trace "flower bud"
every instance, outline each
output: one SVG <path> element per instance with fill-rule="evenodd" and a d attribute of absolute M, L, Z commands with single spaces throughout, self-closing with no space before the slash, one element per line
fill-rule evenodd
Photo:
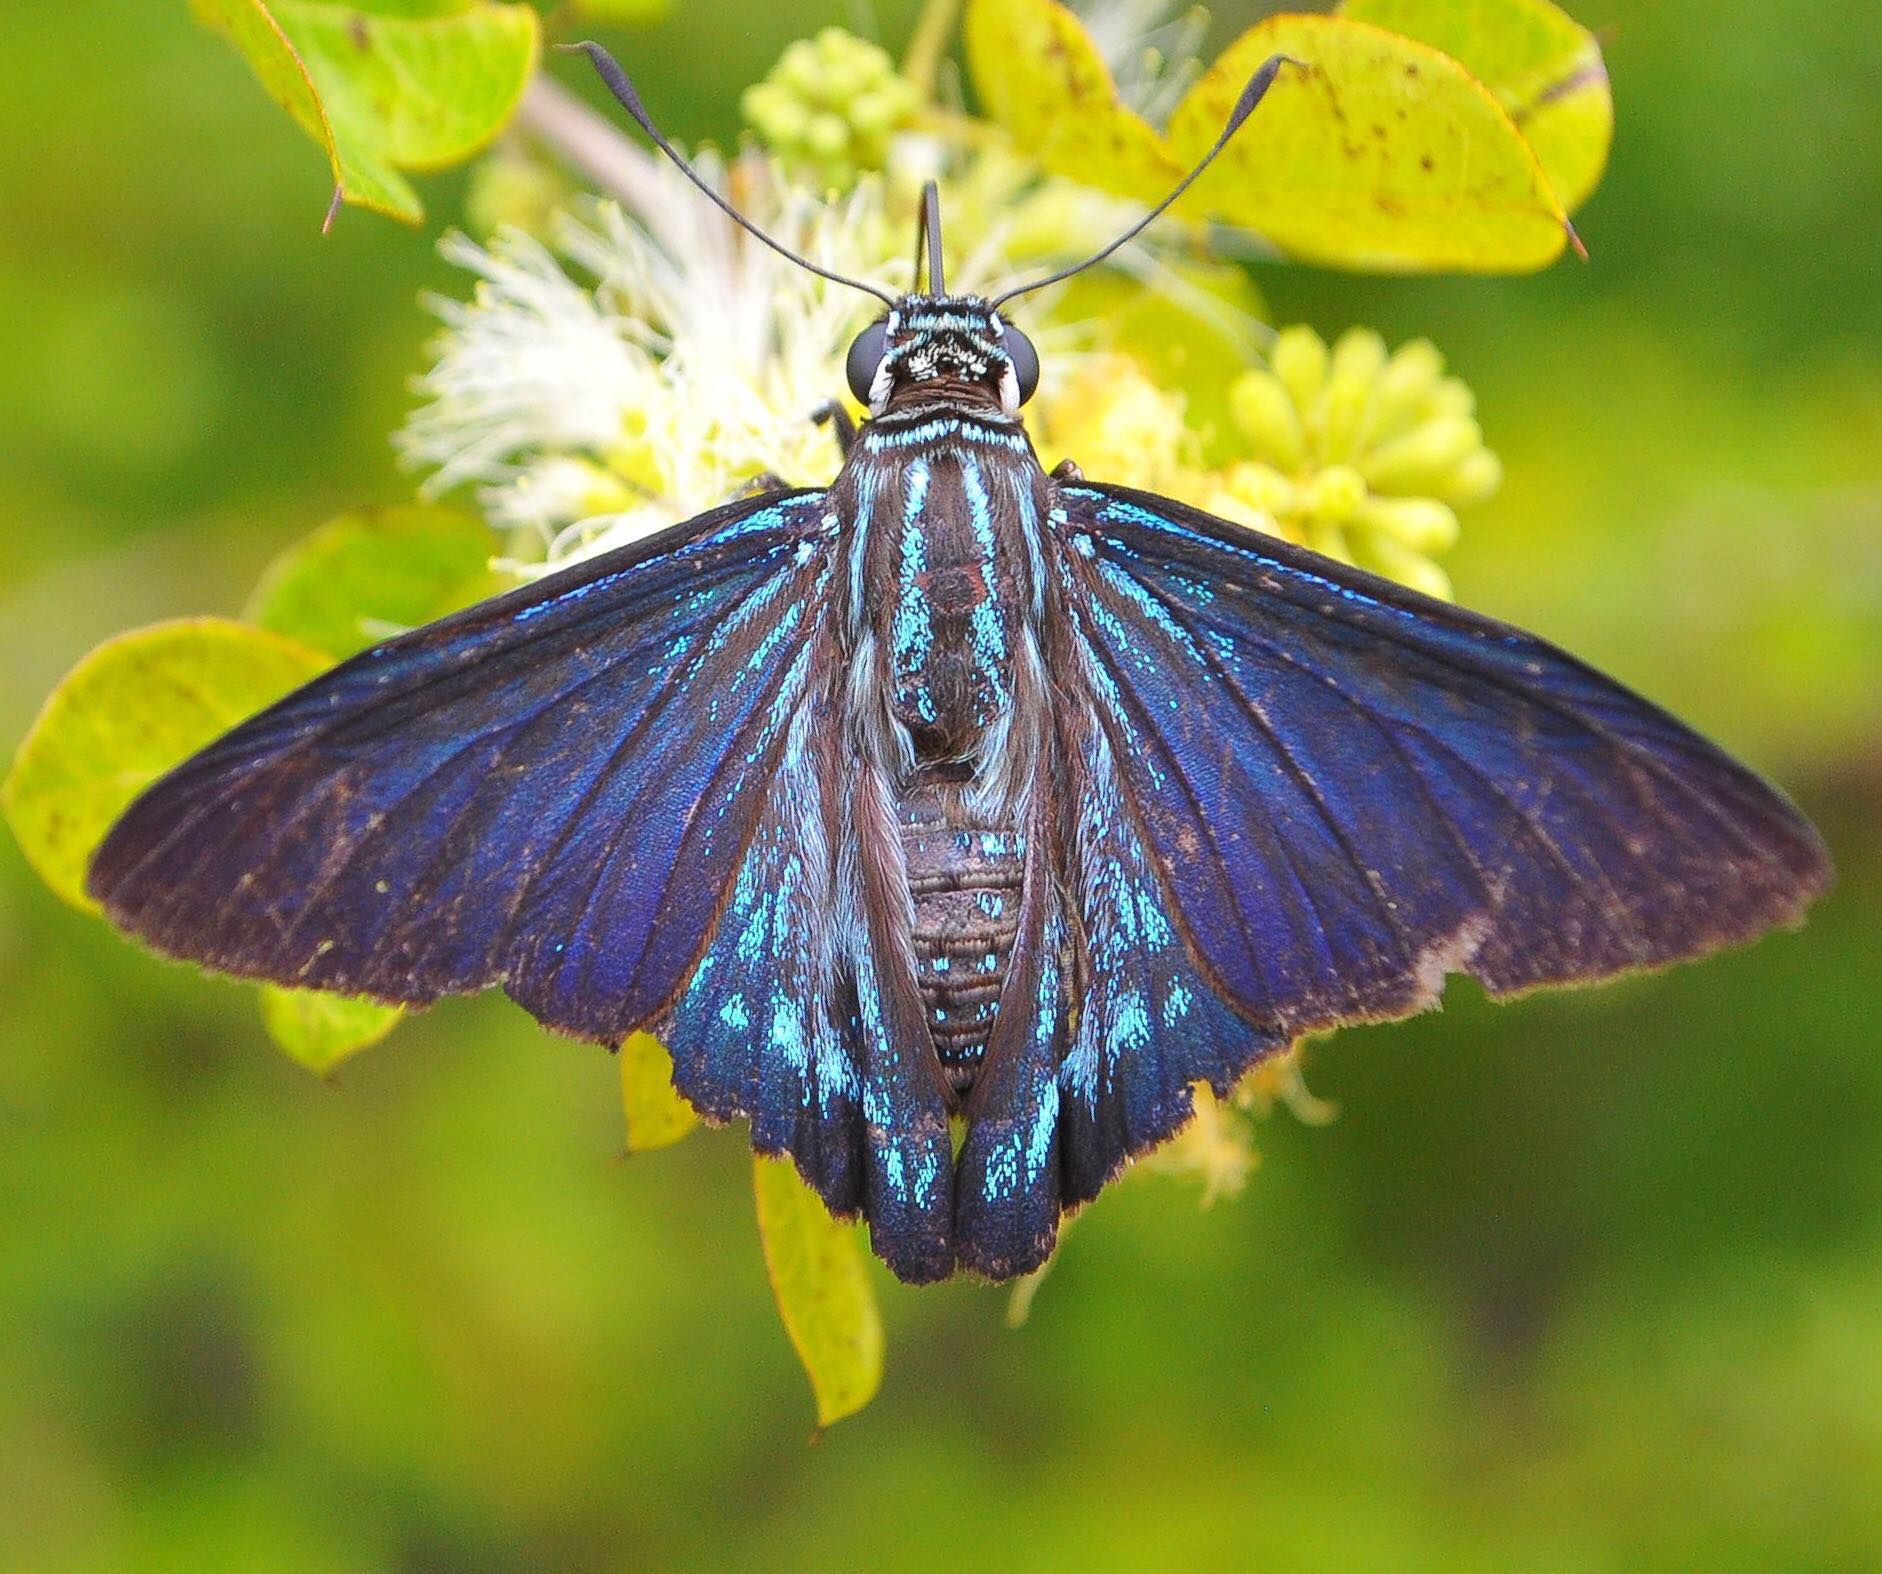
<path fill-rule="evenodd" d="M 1320 404 L 1321 452 L 1326 459 L 1341 460 L 1350 457 L 1363 419 L 1373 397 L 1375 382 L 1387 359 L 1383 339 L 1373 330 L 1356 328 L 1348 330 L 1336 344 L 1330 358 L 1327 382 Z"/>
<path fill-rule="evenodd" d="M 1439 565 L 1387 536 L 1375 534 L 1367 543 L 1364 555 L 1366 566 L 1415 590 L 1439 599 L 1451 599 L 1453 592 L 1449 577 Z"/>
<path fill-rule="evenodd" d="M 1499 490 L 1503 479 L 1503 466 L 1496 452 L 1480 447 L 1461 461 L 1445 483 L 1437 489 L 1439 495 L 1456 506 L 1467 506 L 1485 500 Z"/>
<path fill-rule="evenodd" d="M 897 71 L 886 52 L 836 27 L 821 30 L 814 40 L 800 40 L 788 46 L 767 78 L 747 90 L 740 101 L 744 117 L 762 143 L 788 167 L 828 188 L 849 189 L 862 171 L 884 168 L 892 134 L 911 120 L 919 106 L 919 94 Z"/>
<path fill-rule="evenodd" d="M 741 97 L 741 111 L 745 119 L 768 145 L 781 146 L 799 142 L 810 119 L 810 110 L 783 83 L 768 79 L 748 87 Z"/>
<path fill-rule="evenodd" d="M 1441 380 L 1429 396 L 1428 409 L 1430 413 L 1465 417 L 1474 416 L 1476 406 L 1475 395 L 1463 381 L 1454 377 L 1448 377 Z"/>
<path fill-rule="evenodd" d="M 1232 465 L 1224 473 L 1225 486 L 1247 506 L 1267 514 L 1279 516 L 1292 515 L 1303 511 L 1300 493 L 1294 482 L 1267 464 L 1243 461 Z"/>
<path fill-rule="evenodd" d="M 1379 490 L 1399 494 L 1434 491 L 1445 482 L 1465 458 L 1482 447 L 1482 432 L 1474 420 L 1462 415 L 1441 415 L 1429 420 L 1405 434 L 1362 457 L 1359 468 L 1370 485 Z"/>
<path fill-rule="evenodd" d="M 857 133 L 871 137 L 885 134 L 906 116 L 908 108 L 901 96 L 882 87 L 860 93 L 850 104 L 850 123 Z"/>
<path fill-rule="evenodd" d="M 821 54 L 813 44 L 806 40 L 797 40 L 787 46 L 768 79 L 792 90 L 803 98 L 815 102 L 823 99 L 827 68 Z"/>
<path fill-rule="evenodd" d="M 804 148 L 819 159 L 835 159 L 842 154 L 849 142 L 850 127 L 837 115 L 828 111 L 812 115 L 805 127 L 801 141 Z"/>
<path fill-rule="evenodd" d="M 1294 326 L 1282 330 L 1277 336 L 1268 358 L 1270 366 L 1300 411 L 1305 412 L 1317 405 L 1326 378 L 1328 357 L 1325 344 L 1312 329 L 1304 326 Z"/>
<path fill-rule="evenodd" d="M 1171 494 L 1217 517 L 1263 533 L 1278 536 L 1288 535 L 1273 512 L 1252 505 L 1236 492 L 1203 476 L 1198 481 L 1178 488 Z"/>
<path fill-rule="evenodd" d="M 1338 524 L 1353 518 L 1367 501 L 1367 489 L 1365 481 L 1355 469 L 1346 465 L 1332 465 L 1316 473 L 1303 489 L 1303 500 L 1306 512 L 1322 522 Z"/>
<path fill-rule="evenodd" d="M 1429 340 L 1419 339 L 1399 347 L 1378 378 L 1364 440 L 1373 444 L 1395 437 L 1420 420 L 1443 374 L 1444 359 Z"/>
<path fill-rule="evenodd" d="M 1415 340 L 1390 353 L 1378 333 L 1361 328 L 1344 333 L 1331 350 L 1309 327 L 1290 327 L 1277 334 L 1267 367 L 1247 370 L 1229 388 L 1230 413 L 1250 456 L 1195 479 L 1185 496 L 1225 518 L 1262 525 L 1328 555 L 1375 569 L 1433 594 L 1448 594 L 1448 580 L 1430 559 L 1454 545 L 1460 529 L 1454 508 L 1490 496 L 1501 480 L 1501 465 L 1483 443 L 1470 389 L 1458 378 L 1444 376 L 1444 359 L 1429 341 Z"/>
<path fill-rule="evenodd" d="M 1286 470 L 1298 469 L 1305 460 L 1304 434 L 1296 405 L 1277 376 L 1265 369 L 1255 368 L 1242 374 L 1229 391 L 1233 419 L 1248 438 L 1255 453 Z"/>
<path fill-rule="evenodd" d="M 1370 497 L 1354 514 L 1356 521 L 1367 528 L 1390 536 L 1414 552 L 1428 554 L 1445 551 L 1455 545 L 1461 531 L 1455 512 L 1443 502 L 1427 497 L 1399 498 Z"/>

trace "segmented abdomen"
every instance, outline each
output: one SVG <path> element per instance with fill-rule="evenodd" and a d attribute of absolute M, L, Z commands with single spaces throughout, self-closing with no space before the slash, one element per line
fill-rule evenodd
<path fill-rule="evenodd" d="M 904 801 L 902 836 L 913 911 L 913 939 L 919 986 L 938 1058 L 950 1085 L 961 1095 L 973 1087 L 992 1027 L 1017 927 L 1025 838 L 1018 830 L 966 826 L 958 804 L 924 792 Z"/>

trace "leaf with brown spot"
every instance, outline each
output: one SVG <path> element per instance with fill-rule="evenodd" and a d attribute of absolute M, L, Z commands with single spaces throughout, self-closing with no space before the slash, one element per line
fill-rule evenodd
<path fill-rule="evenodd" d="M 1172 117 L 1168 137 L 1181 162 L 1192 162 L 1212 144 L 1255 68 L 1277 52 L 1305 62 L 1309 69 L 1284 68 L 1258 110 L 1193 191 L 1185 205 L 1257 231 L 1297 260 L 1372 271 L 1439 270 L 1501 272 L 1536 270 L 1558 257 L 1567 239 L 1566 216 L 1534 152 L 1497 99 L 1458 62 L 1430 46 L 1350 18 L 1301 15 L 1274 17 L 1244 32 L 1192 88 Z M 1383 140 L 1364 133 L 1374 123 L 1397 128 Z"/>
<path fill-rule="evenodd" d="M 55 688 L 21 744 L 0 792 L 0 805 L 31 866 L 55 893 L 84 912 L 98 911 L 83 887 L 87 866 L 111 825 L 145 787 L 231 727 L 331 666 L 328 656 L 281 636 L 224 618 L 199 618 L 163 623 L 119 636 L 90 651 Z"/>
<path fill-rule="evenodd" d="M 1120 100 L 1108 65 L 1076 16 L 1056 0 L 970 0 L 963 27 L 968 63 L 984 112 L 1007 131 L 1017 146 L 1049 170 L 1150 204 L 1162 198 L 1183 174 L 1160 134 Z"/>
<path fill-rule="evenodd" d="M 1606 166 L 1614 129 L 1612 94 L 1600 46 L 1594 34 L 1548 0 L 1345 0 L 1338 15 L 1388 28 L 1445 52 L 1470 70 L 1504 107 L 1535 151 L 1555 191 L 1568 210 L 1576 209 L 1595 188 Z"/>

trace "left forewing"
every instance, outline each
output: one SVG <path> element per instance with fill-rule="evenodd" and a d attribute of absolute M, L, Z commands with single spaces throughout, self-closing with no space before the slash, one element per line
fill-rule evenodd
<path fill-rule="evenodd" d="M 418 1003 L 502 982 L 539 1019 L 560 1030 L 610 1040 L 649 1021 L 671 998 L 702 948 L 764 804 L 805 691 L 829 569 L 819 493 L 746 501 L 365 652 L 250 720 L 157 783 L 127 811 L 93 861 L 90 887 L 114 921 L 166 952 L 242 976 Z"/>

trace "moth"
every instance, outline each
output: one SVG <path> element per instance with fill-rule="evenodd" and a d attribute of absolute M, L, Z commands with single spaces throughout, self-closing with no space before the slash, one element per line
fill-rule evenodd
<path fill-rule="evenodd" d="M 1186 1122 L 1199 1081 L 1226 1095 L 1250 1067 L 1307 1032 L 1429 1008 L 1455 972 L 1502 996 L 1688 959 L 1797 921 L 1831 876 L 1818 835 L 1778 791 L 1661 710 L 1536 637 L 1170 500 L 1040 467 L 1019 414 L 1041 375 L 1037 353 L 995 300 L 947 293 L 933 189 L 921 209 L 928 287 L 893 297 L 848 353 L 848 383 L 868 412 L 831 487 L 769 490 L 367 650 L 235 729 L 144 792 L 111 831 L 90 868 L 89 888 L 115 923 L 160 951 L 234 975 L 418 1005 L 498 984 L 550 1029 L 610 1044 L 649 1028 L 671 1049 L 676 1087 L 710 1121 L 748 1118 L 754 1148 L 788 1156 L 836 1215 L 866 1217 L 875 1250 L 906 1281 L 1027 1273 L 1051 1252 L 1061 1216 Z M 627 111 L 688 174 L 611 58 L 585 45 Z M 1215 147 L 1226 145 L 1285 61 L 1256 73 Z"/>

